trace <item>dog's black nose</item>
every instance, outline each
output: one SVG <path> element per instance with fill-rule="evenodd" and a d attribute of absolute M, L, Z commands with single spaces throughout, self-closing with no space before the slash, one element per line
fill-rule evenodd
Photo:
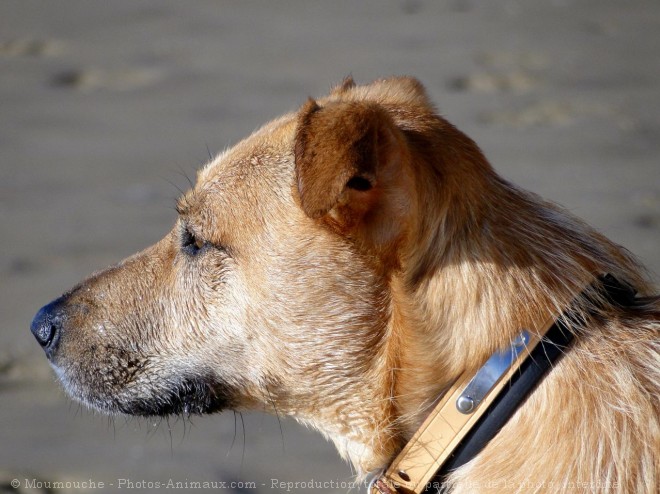
<path fill-rule="evenodd" d="M 61 332 L 64 315 L 62 299 L 60 298 L 44 306 L 38 311 L 31 324 L 31 331 L 39 343 L 45 351 L 48 358 L 52 357 L 57 347 Z"/>

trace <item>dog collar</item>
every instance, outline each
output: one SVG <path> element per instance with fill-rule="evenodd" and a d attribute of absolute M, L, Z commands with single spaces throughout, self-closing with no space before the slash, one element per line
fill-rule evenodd
<path fill-rule="evenodd" d="M 535 330 L 522 330 L 507 348 L 493 354 L 475 374 L 462 375 L 443 396 L 428 417 L 384 473 L 374 477 L 369 486 L 369 494 L 420 494 L 424 492 L 435 492 L 442 488 L 446 475 L 476 456 L 507 422 L 552 366 L 563 354 L 574 338 L 574 332 L 567 327 L 569 320 L 572 327 L 584 324 L 584 314 L 576 308 L 585 306 L 583 298 L 596 304 L 603 300 L 621 306 L 633 305 L 636 293 L 630 286 L 623 284 L 610 274 L 598 277 L 590 286 L 585 288 L 564 313 L 558 317 L 552 316 Z"/>

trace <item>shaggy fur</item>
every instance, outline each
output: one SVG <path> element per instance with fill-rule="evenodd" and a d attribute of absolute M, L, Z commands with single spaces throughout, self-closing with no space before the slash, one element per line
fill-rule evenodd
<path fill-rule="evenodd" d="M 410 78 L 392 78 L 358 87 L 349 79 L 327 96 L 269 124 L 200 170 L 196 186 L 180 200 L 178 225 L 161 242 L 116 266 L 93 276 L 60 299 L 60 342 L 50 358 L 68 392 L 87 403 L 107 411 L 148 415 L 262 407 L 292 416 L 326 434 L 361 475 L 385 467 L 417 429 L 434 403 L 462 372 L 477 370 L 493 351 L 507 346 L 522 327 L 532 328 L 549 313 L 561 314 L 574 297 L 599 274 L 610 273 L 639 292 L 635 306 L 623 308 L 599 300 L 595 291 L 579 305 L 586 326 L 566 322 L 578 336 L 570 349 L 496 437 L 478 456 L 452 474 L 448 482 L 455 493 L 601 491 L 628 493 L 656 492 L 658 481 L 660 370 L 659 345 L 660 305 L 642 271 L 628 253 L 562 209 L 508 183 L 495 173 L 475 143 L 437 114 L 418 81 Z"/>

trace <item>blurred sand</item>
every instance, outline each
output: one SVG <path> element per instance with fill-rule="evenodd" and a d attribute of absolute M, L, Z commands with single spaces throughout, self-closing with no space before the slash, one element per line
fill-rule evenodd
<path fill-rule="evenodd" d="M 419 76 L 445 116 L 478 141 L 496 168 L 507 178 L 565 206 L 638 255 L 660 279 L 660 3 L 638 0 L 375 1 L 304 2 L 124 1 L 25 1 L 0 3 L 0 492 L 11 491 L 10 479 L 79 480 L 103 481 L 112 493 L 121 479 L 140 481 L 254 481 L 257 489 L 224 489 L 228 492 L 281 492 L 270 480 L 349 481 L 352 472 L 321 437 L 285 419 L 280 430 L 277 419 L 257 413 L 245 416 L 245 435 L 232 413 L 194 419 L 192 423 L 153 424 L 146 420 L 114 421 L 81 409 L 64 397 L 28 328 L 35 310 L 86 275 L 158 240 L 174 223 L 174 199 L 197 167 L 207 160 L 207 147 L 215 154 L 270 119 L 303 103 L 308 95 L 320 95 L 350 72 L 359 82 L 397 73 Z M 342 485 L 322 492 L 348 492 Z"/>

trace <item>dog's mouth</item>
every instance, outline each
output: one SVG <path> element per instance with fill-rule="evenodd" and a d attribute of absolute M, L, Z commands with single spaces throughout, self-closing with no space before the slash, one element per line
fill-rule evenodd
<path fill-rule="evenodd" d="M 173 377 L 142 383 L 134 383 L 118 390 L 101 389 L 93 384 L 72 380 L 68 374 L 55 366 L 56 371 L 65 390 L 71 397 L 96 410 L 110 414 L 120 414 L 147 417 L 163 417 L 173 415 L 200 415 L 220 412 L 232 406 L 232 393 L 227 385 L 210 375 L 189 377 Z"/>
<path fill-rule="evenodd" d="M 119 413 L 140 416 L 197 415 L 219 412 L 230 407 L 230 394 L 226 386 L 209 377 L 196 377 L 192 378 L 183 378 L 163 392 L 143 398 L 137 397 L 127 402 L 118 402 L 117 406 Z"/>

